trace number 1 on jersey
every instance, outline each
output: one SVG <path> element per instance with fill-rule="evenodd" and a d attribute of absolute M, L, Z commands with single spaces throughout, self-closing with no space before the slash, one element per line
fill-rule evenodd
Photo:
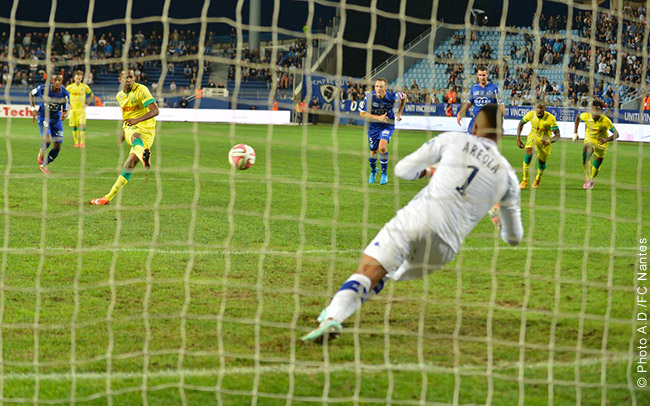
<path fill-rule="evenodd" d="M 479 170 L 478 167 L 473 166 L 471 165 L 466 166 L 471 169 L 472 169 L 472 171 L 463 185 L 461 186 L 456 187 L 456 190 L 462 195 L 460 196 L 465 196 L 466 192 L 466 189 L 472 181 L 474 177 L 475 177 Z"/>

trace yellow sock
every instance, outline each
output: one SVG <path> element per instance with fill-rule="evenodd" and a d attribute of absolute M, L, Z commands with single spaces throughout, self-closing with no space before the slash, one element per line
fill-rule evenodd
<path fill-rule="evenodd" d="M 133 152 L 138 158 L 142 163 L 143 158 L 144 148 L 142 145 L 134 145 L 133 148 Z"/>
<path fill-rule="evenodd" d="M 584 167 L 586 176 L 591 178 L 591 174 L 595 168 L 593 166 L 591 163 L 592 162 L 588 162 L 582 166 Z"/>
<path fill-rule="evenodd" d="M 79 138 L 78 134 L 78 130 L 73 130 L 73 135 L 74 143 L 77 144 L 78 144 L 78 138 Z"/>
<path fill-rule="evenodd" d="M 523 179 L 524 181 L 528 181 L 529 177 L 529 170 L 530 164 L 527 164 L 525 161 L 523 164 Z"/>
<path fill-rule="evenodd" d="M 544 172 L 543 170 L 539 170 L 539 168 L 535 179 L 537 181 L 541 180 L 541 178 Z"/>
<path fill-rule="evenodd" d="M 110 202 L 114 197 L 128 181 L 124 176 L 120 175 L 108 194 L 105 196 Z"/>
<path fill-rule="evenodd" d="M 592 179 L 596 177 L 599 173 L 600 172 L 600 168 L 596 168 L 595 166 L 591 165 L 591 177 Z"/>
<path fill-rule="evenodd" d="M 81 129 L 83 130 L 80 130 L 81 139 L 80 143 L 85 145 L 86 133 L 85 129 Z"/>

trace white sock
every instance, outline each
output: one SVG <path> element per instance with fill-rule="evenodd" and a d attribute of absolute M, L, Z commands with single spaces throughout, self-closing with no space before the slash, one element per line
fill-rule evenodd
<path fill-rule="evenodd" d="M 364 275 L 360 274 L 353 274 L 342 286 L 332 299 L 329 306 L 326 309 L 326 317 L 333 319 L 341 323 L 354 313 L 361 305 L 365 298 L 368 291 L 370 291 L 371 283 L 370 279 Z"/>
<path fill-rule="evenodd" d="M 388 277 L 386 276 L 380 280 L 375 286 L 375 287 L 369 290 L 365 298 L 364 299 L 364 303 L 370 300 L 380 293 L 380 291 L 384 288 L 387 281 L 388 281 Z"/>

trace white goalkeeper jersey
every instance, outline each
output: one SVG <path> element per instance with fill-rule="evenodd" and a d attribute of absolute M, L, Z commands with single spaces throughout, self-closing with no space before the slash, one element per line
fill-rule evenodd
<path fill-rule="evenodd" d="M 504 241 L 513 245 L 519 244 L 523 236 L 523 229 L 521 221 L 519 181 L 512 167 L 499 151 L 496 143 L 489 139 L 459 132 L 448 132 L 441 134 L 422 145 L 419 149 L 398 162 L 395 168 L 395 175 L 403 179 L 413 180 L 418 178 L 422 170 L 437 163 L 437 169 L 427 185 L 409 203 L 421 216 L 420 220 L 435 232 L 452 248 L 457 252 L 464 239 L 497 202 L 501 205 L 501 236 Z"/>

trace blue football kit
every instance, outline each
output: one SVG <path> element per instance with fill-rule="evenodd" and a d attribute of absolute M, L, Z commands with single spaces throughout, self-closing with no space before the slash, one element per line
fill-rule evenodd
<path fill-rule="evenodd" d="M 482 107 L 488 104 L 500 104 L 501 102 L 499 89 L 497 85 L 489 81 L 484 87 L 477 83 L 472 86 L 470 92 L 468 101 L 473 104 L 472 111 L 473 116 L 468 127 L 467 132 L 471 134 L 475 119 Z"/>
<path fill-rule="evenodd" d="M 58 92 L 53 92 L 51 85 L 46 95 L 46 89 L 45 85 L 40 85 L 33 89 L 31 93 L 35 98 L 42 98 L 38 110 L 38 115 L 37 120 L 41 136 L 49 133 L 52 138 L 57 138 L 59 142 L 62 142 L 63 130 L 61 115 L 62 111 L 67 111 L 70 95 L 63 85 Z"/>
<path fill-rule="evenodd" d="M 394 105 L 397 100 L 405 100 L 406 96 L 403 92 L 398 92 L 386 91 L 384 98 L 379 98 L 374 90 L 368 93 L 360 105 L 359 111 L 381 116 L 386 115 L 389 122 L 384 122 L 370 121 L 368 131 L 368 144 L 370 152 L 369 164 L 371 171 L 369 179 L 369 183 L 375 183 L 375 177 L 377 173 L 376 163 L 377 159 L 376 153 L 379 148 L 379 144 L 382 139 L 389 143 L 395 128 L 394 121 Z M 380 184 L 385 185 L 388 181 L 388 177 L 387 173 L 388 169 L 389 156 L 388 151 L 380 154 L 381 176 Z"/>
<path fill-rule="evenodd" d="M 367 94 L 363 101 L 361 102 L 359 111 L 366 112 L 376 115 L 382 115 L 386 114 L 390 121 L 386 123 L 370 121 L 368 131 L 368 139 L 370 151 L 377 151 L 380 139 L 386 139 L 389 143 L 394 130 L 394 115 L 393 108 L 394 104 L 397 100 L 401 100 L 405 98 L 405 94 L 401 92 L 386 91 L 386 96 L 382 99 L 379 98 L 374 90 Z"/>

